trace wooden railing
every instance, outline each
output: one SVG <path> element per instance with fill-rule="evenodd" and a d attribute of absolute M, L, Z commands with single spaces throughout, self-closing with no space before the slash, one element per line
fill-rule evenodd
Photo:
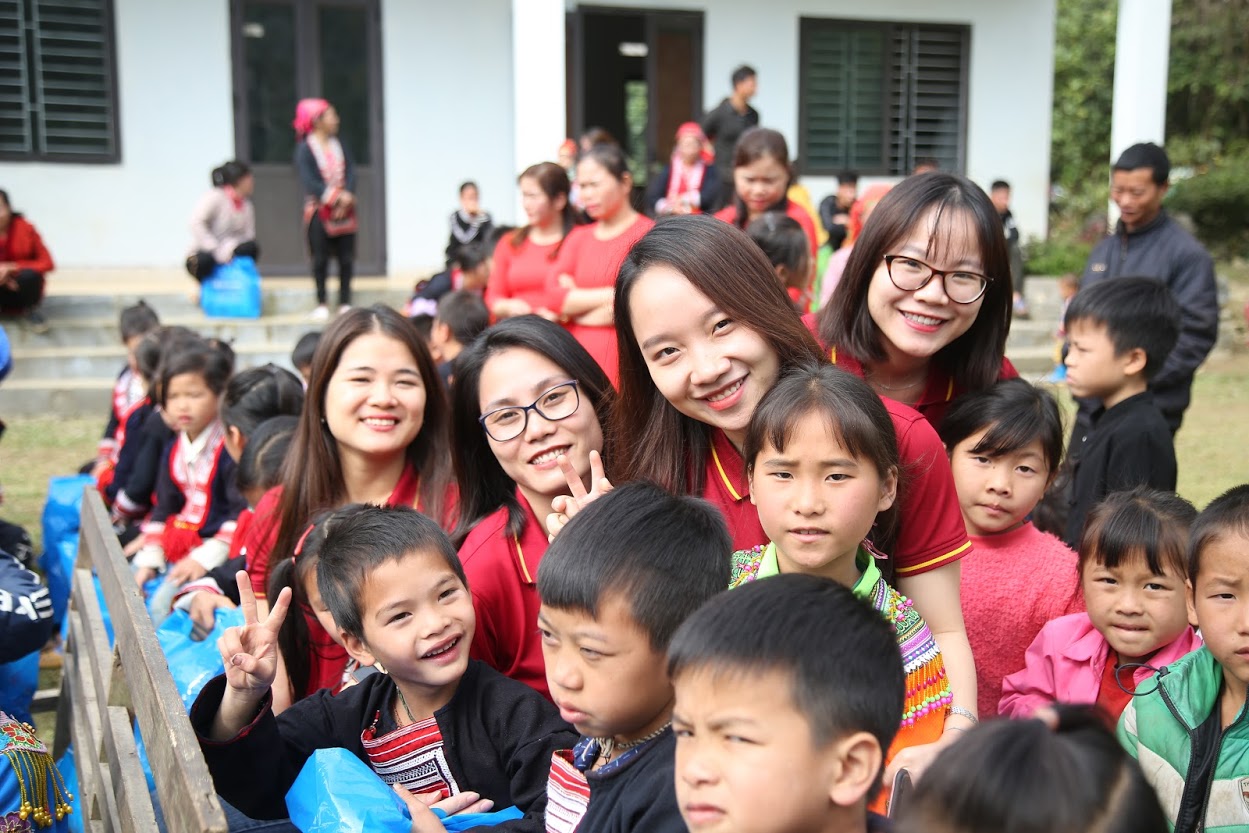
<path fill-rule="evenodd" d="M 106 833 L 158 833 L 155 813 L 136 747 L 134 724 L 139 725 L 168 832 L 227 833 L 226 821 L 210 775 L 130 569 L 111 526 L 109 516 L 96 490 L 87 488 L 83 502 L 79 547 L 68 612 L 69 628 L 57 714 L 55 754 L 58 759 L 69 742 L 73 743 L 79 783 L 78 791 L 85 830 Z M 110 648 L 92 574 L 98 575 L 114 633 L 114 645 Z"/>

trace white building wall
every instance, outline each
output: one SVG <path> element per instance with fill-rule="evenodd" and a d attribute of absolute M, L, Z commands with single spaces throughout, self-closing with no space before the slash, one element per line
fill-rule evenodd
<path fill-rule="evenodd" d="M 190 244 L 187 220 L 196 198 L 210 187 L 210 170 L 233 156 L 234 148 L 228 2 L 114 0 L 121 150 L 121 164 L 83 164 L 0 162 L 0 182 L 40 231 L 60 267 L 112 267 L 180 265 Z"/>
<path fill-rule="evenodd" d="M 408 0 L 382 0 L 382 22 L 386 171 L 388 269 L 391 274 L 416 273 L 440 266 L 449 233 L 448 217 L 458 206 L 458 185 L 469 178 L 479 183 L 482 205 L 500 222 L 516 223 L 514 140 L 512 92 L 511 0 L 461 0 L 437 3 Z"/>
<path fill-rule="evenodd" d="M 1003 2 L 999 0 L 882 0 L 869 4 L 844 0 L 731 0 L 679 0 L 670 4 L 649 0 L 614 0 L 606 5 L 648 8 L 675 8 L 704 12 L 704 105 L 709 109 L 729 93 L 731 70 L 745 62 L 759 72 L 759 92 L 752 104 L 760 111 L 762 124 L 781 131 L 797 154 L 798 122 L 799 17 L 812 17 L 962 24 L 971 26 L 966 175 L 986 187 L 995 179 L 1006 179 L 1013 184 L 1013 210 L 1025 236 L 1045 236 L 1047 229 L 1055 1 Z M 835 189 L 835 178 L 807 177 L 803 179 L 816 202 Z"/>

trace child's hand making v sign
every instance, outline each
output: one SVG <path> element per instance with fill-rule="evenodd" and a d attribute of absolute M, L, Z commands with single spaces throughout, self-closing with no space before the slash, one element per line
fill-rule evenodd
<path fill-rule="evenodd" d="M 256 717 L 259 705 L 273 684 L 278 666 L 278 636 L 290 603 L 291 589 L 283 588 L 263 622 L 258 619 L 256 600 L 247 572 L 240 570 L 236 574 L 245 625 L 229 628 L 217 642 L 224 663 L 227 685 L 212 727 L 211 739 L 223 742 L 233 738 Z"/>

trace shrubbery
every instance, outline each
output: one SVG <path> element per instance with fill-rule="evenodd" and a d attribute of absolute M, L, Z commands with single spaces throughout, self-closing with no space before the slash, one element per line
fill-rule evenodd
<path fill-rule="evenodd" d="M 1072 240 L 1053 232 L 1049 240 L 1030 240 L 1025 247 L 1025 272 L 1031 275 L 1060 276 L 1067 273 L 1081 274 L 1092 248 L 1091 244 Z"/>
<path fill-rule="evenodd" d="M 1187 214 L 1194 222 L 1198 236 L 1218 260 L 1249 255 L 1249 154 L 1232 157 L 1224 157 L 1218 165 L 1173 185 L 1165 204 L 1170 212 Z"/>

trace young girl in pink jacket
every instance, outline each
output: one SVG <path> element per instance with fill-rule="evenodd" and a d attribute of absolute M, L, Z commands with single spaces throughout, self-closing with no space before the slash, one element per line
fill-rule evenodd
<path fill-rule="evenodd" d="M 1185 557 L 1189 528 L 1197 513 L 1192 504 L 1172 493 L 1142 487 L 1111 494 L 1089 514 L 1080 545 L 1079 570 L 1087 612 L 1058 617 L 1043 628 L 1025 654 L 1025 668 L 1004 678 L 1000 714 L 1012 717 L 1026 717 L 1057 700 L 1072 703 L 1096 703 L 1115 723 L 1135 692 L 1144 693 L 1152 689 L 1151 679 L 1158 670 L 1200 646 L 1201 640 L 1189 624 L 1185 591 Z"/>

